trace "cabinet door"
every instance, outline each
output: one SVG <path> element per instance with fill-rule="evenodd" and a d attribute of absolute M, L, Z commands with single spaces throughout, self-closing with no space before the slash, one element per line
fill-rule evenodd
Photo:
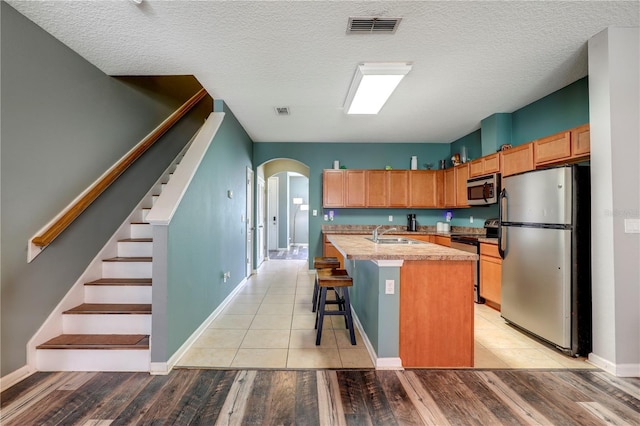
<path fill-rule="evenodd" d="M 501 169 L 501 156 L 499 152 L 492 154 L 482 157 L 483 167 L 483 174 L 499 173 Z"/>
<path fill-rule="evenodd" d="M 412 207 L 431 208 L 438 207 L 438 197 L 442 192 L 438 185 L 438 171 L 432 170 L 415 170 L 409 172 L 409 198 L 410 202 L 408 206 Z M 440 180 L 440 186 L 442 186 L 441 179 Z"/>
<path fill-rule="evenodd" d="M 407 235 L 407 238 L 425 242 L 432 243 L 434 242 L 434 236 L 432 235 L 427 235 L 421 234 L 419 235 Z"/>
<path fill-rule="evenodd" d="M 344 170 L 339 170 L 328 169 L 323 171 L 323 207 L 344 207 L 344 192 L 345 188 L 344 179 Z"/>
<path fill-rule="evenodd" d="M 534 141 L 535 159 L 535 164 L 538 165 L 550 163 L 569 158 L 571 157 L 571 132 L 567 131 L 556 134 Z"/>
<path fill-rule="evenodd" d="M 407 207 L 409 203 L 408 191 L 409 187 L 409 170 L 393 170 L 389 171 L 389 207 Z"/>
<path fill-rule="evenodd" d="M 343 269 L 344 267 L 344 258 L 342 254 L 336 249 L 334 245 L 327 241 L 325 241 L 323 245 L 323 256 L 328 257 L 336 257 L 340 262 L 340 268 Z"/>
<path fill-rule="evenodd" d="M 346 170 L 345 175 L 345 184 L 346 188 L 345 193 L 345 207 L 365 207 L 365 170 Z"/>
<path fill-rule="evenodd" d="M 467 180 L 469 176 L 469 167 L 468 163 L 466 163 L 455 167 L 456 204 L 454 204 L 458 207 L 467 207 Z"/>
<path fill-rule="evenodd" d="M 386 170 L 367 170 L 365 175 L 366 177 L 366 203 L 367 207 L 387 207 L 388 203 L 388 175 Z"/>
<path fill-rule="evenodd" d="M 533 170 L 534 166 L 533 158 L 533 143 L 528 143 L 502 151 L 502 175 L 503 177 L 526 171 Z"/>
<path fill-rule="evenodd" d="M 469 164 L 469 173 L 470 177 L 475 177 L 482 176 L 484 173 L 484 158 L 477 158 L 479 159 L 472 160 Z"/>
<path fill-rule="evenodd" d="M 500 259 L 484 255 L 480 255 L 480 295 L 486 299 L 497 304 L 501 304 L 501 263 Z"/>
<path fill-rule="evenodd" d="M 445 246 L 450 247 L 451 245 L 450 237 L 448 236 L 437 235 L 435 236 L 434 237 L 434 243 L 436 244 Z"/>
<path fill-rule="evenodd" d="M 444 207 L 455 207 L 455 203 L 456 199 L 455 192 L 456 188 L 455 181 L 455 168 L 444 169 Z"/>
<path fill-rule="evenodd" d="M 571 143 L 572 157 L 579 157 L 588 156 L 590 153 L 590 128 L 589 124 L 587 124 L 574 128 L 571 132 Z"/>

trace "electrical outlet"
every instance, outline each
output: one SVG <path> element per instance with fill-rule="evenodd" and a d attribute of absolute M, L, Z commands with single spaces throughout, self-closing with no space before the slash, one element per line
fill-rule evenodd
<path fill-rule="evenodd" d="M 315 208 L 313 211 L 312 209 L 312 216 L 317 216 L 318 212 Z"/>
<path fill-rule="evenodd" d="M 626 233 L 640 233 L 640 219 L 624 219 L 625 234 Z"/>
<path fill-rule="evenodd" d="M 330 220 L 329 219 L 328 215 L 326 214 L 323 215 L 323 220 L 326 221 Z"/>
<path fill-rule="evenodd" d="M 470 223 L 473 223 L 473 216 L 470 216 L 469 219 Z"/>
<path fill-rule="evenodd" d="M 391 215 L 388 216 L 388 221 L 391 222 L 393 221 L 393 216 Z"/>
<path fill-rule="evenodd" d="M 385 283 L 385 294 L 394 294 L 395 292 L 395 281 L 393 280 L 386 280 Z"/>

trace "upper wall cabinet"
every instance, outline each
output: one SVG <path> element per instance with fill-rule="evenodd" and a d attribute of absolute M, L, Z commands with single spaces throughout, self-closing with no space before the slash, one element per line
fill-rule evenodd
<path fill-rule="evenodd" d="M 496 152 L 496 153 L 485 156 L 474 160 L 469 163 L 469 177 L 476 177 L 490 174 L 495 173 L 499 173 L 501 170 L 501 157 L 500 152 Z"/>
<path fill-rule="evenodd" d="M 392 170 L 388 172 L 389 174 L 389 207 L 399 207 L 397 208 L 407 207 L 409 203 L 409 170 Z"/>
<path fill-rule="evenodd" d="M 344 170 L 335 170 L 329 169 L 323 171 L 323 207 L 344 207 L 345 203 L 345 187 Z"/>
<path fill-rule="evenodd" d="M 389 194 L 389 182 L 387 170 L 365 170 L 366 180 L 366 205 L 369 207 L 387 207 Z"/>
<path fill-rule="evenodd" d="M 535 163 L 536 167 L 560 163 L 575 162 L 587 158 L 590 154 L 590 132 L 589 123 L 581 126 L 543 138 L 537 140 L 533 142 L 535 147 Z"/>
<path fill-rule="evenodd" d="M 533 170 L 534 166 L 534 152 L 533 143 L 527 143 L 501 152 L 502 156 L 502 177 L 504 177 L 526 171 Z"/>
<path fill-rule="evenodd" d="M 365 170 L 345 170 L 345 207 L 366 207 L 365 198 L 366 194 L 365 187 L 366 189 Z"/>
<path fill-rule="evenodd" d="M 443 198 L 443 193 L 444 170 L 412 170 L 409 175 L 409 207 L 422 208 L 432 208 L 443 207 L 444 203 Z"/>
<path fill-rule="evenodd" d="M 571 143 L 572 155 L 574 158 L 581 157 L 585 157 L 590 155 L 590 127 L 588 123 L 581 126 L 575 128 L 571 130 Z"/>
<path fill-rule="evenodd" d="M 456 193 L 456 207 L 468 207 L 467 200 L 467 181 L 469 177 L 469 163 L 466 163 L 455 167 Z"/>

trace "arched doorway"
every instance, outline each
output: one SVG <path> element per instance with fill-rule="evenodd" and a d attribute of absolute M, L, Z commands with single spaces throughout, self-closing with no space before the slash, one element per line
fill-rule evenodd
<path fill-rule="evenodd" d="M 269 160 L 257 167 L 256 172 L 257 187 L 256 206 L 256 269 L 264 260 L 291 259 L 306 259 L 308 255 L 309 231 L 309 167 L 298 161 L 284 158 Z"/>

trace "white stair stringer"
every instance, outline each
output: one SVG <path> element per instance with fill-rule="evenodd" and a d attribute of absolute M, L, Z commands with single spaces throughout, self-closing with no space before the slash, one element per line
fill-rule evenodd
<path fill-rule="evenodd" d="M 39 371 L 66 371 L 151 372 L 150 346 L 152 323 L 152 274 L 153 234 L 152 225 L 147 222 L 147 216 L 176 169 L 177 165 L 191 145 L 191 140 L 157 181 L 93 261 L 29 343 L 29 364 Z"/>

